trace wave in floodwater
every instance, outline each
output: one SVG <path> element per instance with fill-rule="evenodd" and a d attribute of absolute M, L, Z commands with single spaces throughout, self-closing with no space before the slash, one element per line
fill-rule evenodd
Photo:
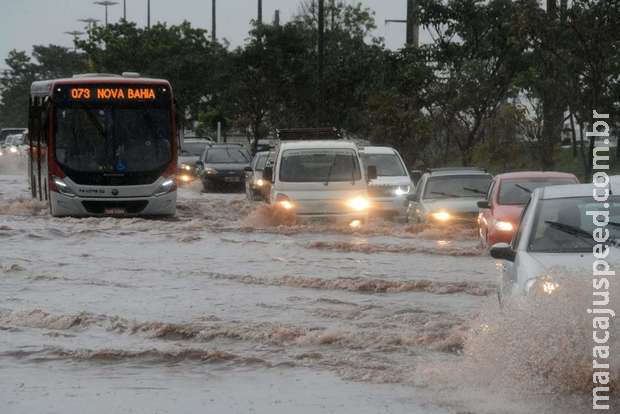
<path fill-rule="evenodd" d="M 424 364 L 423 371 L 426 385 L 449 384 L 454 390 L 454 398 L 459 401 L 472 401 L 473 406 L 480 406 L 482 400 L 488 407 L 475 412 L 493 413 L 504 412 L 509 401 L 517 408 L 510 412 L 580 412 L 588 412 L 592 409 L 593 373 L 593 328 L 592 315 L 585 310 L 592 308 L 593 294 L 591 275 L 566 275 L 553 278 L 560 287 L 551 295 L 543 294 L 530 297 L 519 297 L 508 300 L 501 311 L 496 303 L 488 303 L 473 322 L 465 341 L 463 350 L 464 358 L 456 364 Z M 617 316 L 610 321 L 609 359 L 598 358 L 599 363 L 610 365 L 610 393 L 612 401 L 620 396 L 620 321 Z M 620 287 L 617 283 L 610 289 L 610 308 L 620 315 Z M 501 406 L 493 405 L 497 396 Z M 542 408 L 528 408 L 530 403 Z"/>
<path fill-rule="evenodd" d="M 45 202 L 30 198 L 18 198 L 14 199 L 0 199 L 0 215 L 23 216 L 42 216 L 47 214 L 47 203 Z"/>
<path fill-rule="evenodd" d="M 307 244 L 306 247 L 312 249 L 325 250 L 352 253 L 363 253 L 367 254 L 376 253 L 417 253 L 435 255 L 458 256 L 480 256 L 486 253 L 482 248 L 452 246 L 450 244 L 435 247 L 398 244 L 361 243 L 345 241 L 328 242 L 322 241 L 315 241 Z"/>
<path fill-rule="evenodd" d="M 331 279 L 303 276 L 262 277 L 247 275 L 210 274 L 214 279 L 229 280 L 250 285 L 283 286 L 301 288 L 328 290 L 341 290 L 364 293 L 391 293 L 414 292 L 424 292 L 436 294 L 454 294 L 463 293 L 478 296 L 486 296 L 495 293 L 496 289 L 495 285 L 489 283 L 468 281 L 459 282 L 422 280 L 388 280 L 359 277 L 339 277 Z"/>

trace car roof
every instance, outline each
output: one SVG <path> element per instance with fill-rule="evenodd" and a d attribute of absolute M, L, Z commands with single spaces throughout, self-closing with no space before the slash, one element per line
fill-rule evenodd
<path fill-rule="evenodd" d="M 360 153 L 369 154 L 394 154 L 397 152 L 394 148 L 386 146 L 366 146 L 360 149 Z"/>
<path fill-rule="evenodd" d="M 559 185 L 540 188 L 534 191 L 540 193 L 540 198 L 545 200 L 552 199 L 570 198 L 577 197 L 593 197 L 593 191 L 596 187 L 591 183 L 587 184 L 579 184 Z M 610 190 L 611 194 L 620 194 L 620 176 L 612 176 L 610 179 Z"/>
<path fill-rule="evenodd" d="M 489 173 L 483 170 L 470 168 L 471 169 L 465 168 L 447 168 L 443 169 L 432 170 L 427 173 L 432 177 L 457 176 L 470 176 L 475 175 L 486 176 L 493 177 Z"/>
<path fill-rule="evenodd" d="M 296 149 L 324 149 L 328 148 L 339 149 L 357 149 L 357 145 L 353 142 L 341 140 L 318 140 L 314 141 L 292 141 L 282 142 L 279 147 L 283 150 Z"/>
<path fill-rule="evenodd" d="M 534 179 L 539 178 L 576 178 L 575 174 L 562 172 L 552 171 L 522 171 L 518 172 L 511 172 L 500 174 L 494 178 L 502 180 L 515 179 L 526 179 L 530 178 Z"/>

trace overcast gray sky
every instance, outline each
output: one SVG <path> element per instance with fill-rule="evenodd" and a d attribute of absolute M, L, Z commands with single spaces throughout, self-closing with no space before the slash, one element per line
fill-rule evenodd
<path fill-rule="evenodd" d="M 33 44 L 53 44 L 72 46 L 71 36 L 64 34 L 65 31 L 82 30 L 84 25 L 76 19 L 92 17 L 104 20 L 104 8 L 93 4 L 93 0 L 0 0 L 0 67 L 6 67 L 4 61 L 9 50 L 14 49 L 30 51 Z M 257 17 L 257 0 L 218 0 L 217 5 L 218 38 L 227 38 L 233 47 L 242 44 L 248 33 L 250 20 Z M 211 29 L 211 0 L 151 0 L 151 22 L 160 21 L 176 24 L 188 19 L 194 26 Z M 387 46 L 391 48 L 399 48 L 404 44 L 405 30 L 404 24 L 383 24 L 386 18 L 405 18 L 406 0 L 362 0 L 361 2 L 375 11 L 378 28 L 376 35 L 385 37 Z M 263 0 L 264 20 L 272 20 L 275 9 L 280 9 L 282 22 L 288 21 L 298 10 L 299 0 Z M 136 21 L 140 25 L 146 25 L 146 8 L 147 0 L 126 0 L 128 20 Z M 116 0 L 120 4 L 109 7 L 109 21 L 115 23 L 122 15 L 122 0 Z M 349 0 L 349 3 L 358 3 L 354 0 Z"/>

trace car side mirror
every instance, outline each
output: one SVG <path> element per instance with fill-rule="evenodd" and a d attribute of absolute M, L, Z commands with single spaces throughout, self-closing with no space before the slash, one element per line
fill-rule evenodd
<path fill-rule="evenodd" d="M 513 262 L 515 261 L 516 253 L 512 246 L 506 243 L 499 243 L 492 246 L 490 250 L 490 254 L 493 258 L 506 261 Z"/>
<path fill-rule="evenodd" d="M 204 163 L 201 161 L 196 161 L 195 164 L 196 169 L 203 169 L 204 167 Z"/>
<path fill-rule="evenodd" d="M 270 182 L 273 182 L 273 167 L 271 166 L 266 166 L 263 171 L 262 178 Z"/>
<path fill-rule="evenodd" d="M 244 168 L 244 171 L 250 173 L 254 172 L 252 171 L 254 170 L 250 167 L 248 166 Z"/>
<path fill-rule="evenodd" d="M 378 177 L 377 172 L 377 167 L 373 165 L 369 165 L 368 167 L 367 165 L 367 178 L 369 181 L 372 180 L 376 179 Z"/>
<path fill-rule="evenodd" d="M 478 208 L 483 209 L 490 209 L 490 205 L 488 201 L 486 200 L 481 200 L 477 202 L 477 204 Z"/>

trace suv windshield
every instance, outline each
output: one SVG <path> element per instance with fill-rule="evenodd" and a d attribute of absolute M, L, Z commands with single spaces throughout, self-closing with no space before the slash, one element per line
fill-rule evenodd
<path fill-rule="evenodd" d="M 361 172 L 357 156 L 353 150 L 345 149 L 311 149 L 307 150 L 289 150 L 284 152 L 282 156 L 280 172 L 280 180 L 286 182 L 333 182 L 356 181 L 361 180 Z"/>
<path fill-rule="evenodd" d="M 207 143 L 185 142 L 182 147 L 181 154 L 183 156 L 201 156 L 204 151 L 206 147 Z"/>
<path fill-rule="evenodd" d="M 250 162 L 249 154 L 243 149 L 239 147 L 225 147 L 221 148 L 211 148 L 207 150 L 205 162 L 209 164 L 245 164 Z"/>
<path fill-rule="evenodd" d="M 395 177 L 408 176 L 402 162 L 396 154 L 364 154 L 363 157 L 365 165 L 370 166 L 374 165 L 377 169 L 377 175 L 387 177 Z"/>
<path fill-rule="evenodd" d="M 491 175 L 485 175 L 479 174 L 477 175 L 463 175 L 443 176 L 435 177 L 431 176 L 425 189 L 424 195 L 423 199 L 459 198 L 465 197 L 482 198 L 486 196 L 492 179 Z"/>
<path fill-rule="evenodd" d="M 582 197 L 580 198 L 565 198 L 540 201 L 534 222 L 528 248 L 532 252 L 544 252 L 553 253 L 592 252 L 593 248 L 597 243 L 593 238 L 593 231 L 597 228 L 593 222 L 592 216 L 586 215 L 586 212 L 603 211 L 609 210 L 609 223 L 605 228 L 609 230 L 610 235 L 607 244 L 616 246 L 620 237 L 620 197 L 612 197 L 608 198 L 609 209 L 602 210 L 602 203 L 594 202 L 593 197 Z M 599 219 L 603 219 L 602 215 Z"/>
<path fill-rule="evenodd" d="M 537 188 L 555 185 L 573 184 L 577 183 L 575 179 L 567 178 L 546 178 L 542 179 L 531 179 L 509 180 L 503 180 L 499 190 L 498 204 L 503 205 L 525 205 L 530 198 L 531 192 Z"/>
<path fill-rule="evenodd" d="M 171 161 L 171 149 L 170 112 L 165 109 L 138 108 L 66 108 L 56 111 L 56 159 L 61 165 L 78 172 L 118 173 L 145 172 L 154 171 L 165 167 Z"/>

